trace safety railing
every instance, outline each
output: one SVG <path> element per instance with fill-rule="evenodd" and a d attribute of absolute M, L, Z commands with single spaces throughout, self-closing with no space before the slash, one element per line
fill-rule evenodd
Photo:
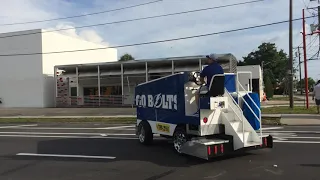
<path fill-rule="evenodd" d="M 56 97 L 56 107 L 132 107 L 134 106 L 133 102 L 133 98 L 134 99 L 132 95 L 109 95 L 105 96 L 62 96 Z"/>
<path fill-rule="evenodd" d="M 242 88 L 245 93 L 249 98 L 258 110 L 259 112 L 259 118 L 252 109 L 247 102 L 243 97 L 244 96 L 240 95 L 239 96 L 242 100 L 248 107 L 250 111 L 251 111 L 254 116 L 254 117 L 258 119 L 260 124 L 260 130 L 259 128 L 260 138 L 262 142 L 262 128 L 261 115 L 261 111 L 257 104 L 254 101 L 249 95 L 248 93 L 242 85 L 238 82 L 236 83 Z"/>
<path fill-rule="evenodd" d="M 243 116 L 241 116 L 237 113 L 239 112 L 235 110 L 232 106 L 233 105 L 229 105 L 229 106 L 233 111 L 234 113 L 239 119 L 242 123 L 242 127 L 243 139 L 243 146 L 245 146 L 245 135 L 244 131 L 245 133 L 244 123 Z M 225 91 L 229 98 L 233 100 L 232 101 L 237 108 L 238 108 L 241 113 L 242 111 L 239 105 L 231 95 L 227 89 L 225 87 Z"/>

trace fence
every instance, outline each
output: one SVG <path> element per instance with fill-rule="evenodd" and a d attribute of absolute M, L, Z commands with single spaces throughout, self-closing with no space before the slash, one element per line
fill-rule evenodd
<path fill-rule="evenodd" d="M 132 95 L 110 95 L 106 96 L 62 96 L 56 97 L 56 107 L 132 107 L 134 106 L 133 101 L 134 103 L 134 99 Z"/>

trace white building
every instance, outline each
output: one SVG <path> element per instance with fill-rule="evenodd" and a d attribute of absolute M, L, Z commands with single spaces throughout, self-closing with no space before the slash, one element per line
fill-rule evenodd
<path fill-rule="evenodd" d="M 105 46 L 97 44 L 61 34 L 58 32 L 45 32 L 41 29 L 24 31 L 0 34 L 0 96 L 1 102 L 0 107 L 54 107 L 54 90 L 54 65 L 78 64 L 97 63 L 116 61 L 117 59 L 117 49 L 105 49 L 89 51 L 83 51 L 63 53 L 48 53 L 48 52 L 71 51 L 85 49 L 104 48 Z"/>

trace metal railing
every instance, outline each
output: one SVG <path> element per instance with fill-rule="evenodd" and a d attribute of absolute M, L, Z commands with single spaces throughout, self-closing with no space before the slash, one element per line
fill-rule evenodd
<path fill-rule="evenodd" d="M 257 117 L 257 115 L 255 113 L 244 98 L 241 95 L 237 97 L 241 97 L 241 98 L 246 105 L 248 106 L 249 110 L 253 113 L 254 117 L 258 119 L 260 124 L 260 130 L 259 128 L 260 138 L 262 142 L 262 128 L 261 115 L 261 111 L 260 109 L 254 101 L 249 95 L 248 93 L 242 85 L 238 82 L 237 82 L 244 91 L 245 93 L 249 98 L 258 110 L 259 112 L 259 117 Z"/>
<path fill-rule="evenodd" d="M 60 96 L 56 97 L 56 107 L 133 107 L 134 105 L 133 100 L 134 102 L 134 96 L 132 95 L 109 95 L 105 96 L 106 95 L 102 96 Z"/>
<path fill-rule="evenodd" d="M 243 146 L 245 146 L 245 135 L 244 131 L 245 133 L 244 123 L 243 116 L 240 117 L 239 115 L 231 105 L 228 106 L 231 107 L 231 108 L 236 116 L 237 116 L 242 123 L 242 127 L 243 139 Z M 241 113 L 242 111 L 239 105 L 231 95 L 225 87 L 225 91 L 227 92 L 228 97 L 232 99 L 233 103 L 237 106 Z"/>

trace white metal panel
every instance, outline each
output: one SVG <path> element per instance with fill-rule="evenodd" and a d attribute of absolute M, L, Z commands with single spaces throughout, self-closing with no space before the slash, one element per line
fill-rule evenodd
<path fill-rule="evenodd" d="M 4 56 L 0 58 L 0 97 L 2 100 L 2 104 L 0 104 L 0 108 L 3 107 L 44 107 L 43 101 L 44 101 L 43 97 L 44 78 L 42 75 L 42 66 L 41 55 L 31 55 L 29 56 Z M 41 52 L 41 34 L 33 34 L 31 35 L 18 36 L 7 38 L 1 39 L 0 44 L 0 54 L 13 54 L 30 53 Z M 30 33 L 36 33 L 41 31 L 39 30 L 34 30 L 30 31 L 25 31 L 10 33 L 0 34 L 0 37 L 7 36 Z M 53 97 L 53 94 L 50 96 Z"/>

